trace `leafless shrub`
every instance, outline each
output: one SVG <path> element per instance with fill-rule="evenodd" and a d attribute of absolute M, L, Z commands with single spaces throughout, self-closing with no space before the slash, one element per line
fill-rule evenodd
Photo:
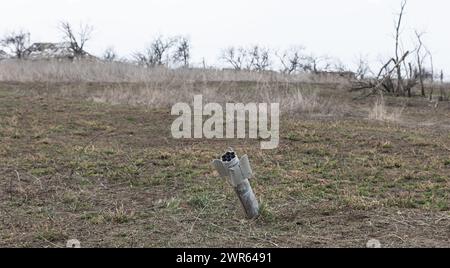
<path fill-rule="evenodd" d="M 329 71 L 332 65 L 330 61 L 330 58 L 326 56 L 317 56 L 313 54 L 311 54 L 301 58 L 302 62 L 301 64 L 303 71 L 312 73 L 317 74 L 321 72 L 328 71 Z"/>
<path fill-rule="evenodd" d="M 117 60 L 118 58 L 117 54 L 113 48 L 111 47 L 105 50 L 102 56 L 102 59 L 105 61 L 109 62 L 113 62 Z"/>
<path fill-rule="evenodd" d="M 368 59 L 362 56 L 360 56 L 357 62 L 357 66 L 356 68 L 355 75 L 357 80 L 365 80 L 367 77 L 371 72 L 370 65 L 369 67 Z"/>

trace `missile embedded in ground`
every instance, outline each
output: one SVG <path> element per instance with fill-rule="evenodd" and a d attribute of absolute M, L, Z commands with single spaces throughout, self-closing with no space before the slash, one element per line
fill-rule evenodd
<path fill-rule="evenodd" d="M 241 203 L 248 219 L 253 219 L 259 217 L 259 205 L 249 181 L 252 176 L 252 171 L 249 160 L 247 155 L 244 155 L 240 160 L 233 150 L 229 150 L 219 159 L 214 160 L 212 164 L 217 170 L 221 177 L 226 178 L 234 189 Z"/>

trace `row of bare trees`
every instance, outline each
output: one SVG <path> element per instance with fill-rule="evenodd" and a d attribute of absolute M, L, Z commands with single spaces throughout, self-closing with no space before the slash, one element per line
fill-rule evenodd
<path fill-rule="evenodd" d="M 270 50 L 256 45 L 247 49 L 243 47 L 230 47 L 222 51 L 221 59 L 232 66 L 233 69 L 238 70 L 243 70 L 264 71 L 268 70 L 271 64 L 271 59 Z"/>
<path fill-rule="evenodd" d="M 171 63 L 183 66 L 188 68 L 191 57 L 191 43 L 189 39 L 183 36 L 166 38 L 161 35 L 153 40 L 147 48 L 142 52 L 137 52 L 133 54 L 133 58 L 140 64 L 149 67 L 159 66 L 163 65 L 167 66 Z M 77 28 L 67 22 L 61 22 L 58 27 L 62 36 L 62 41 L 67 44 L 67 47 L 73 56 L 73 58 L 82 58 L 90 55 L 86 50 L 86 44 L 91 40 L 94 29 L 91 25 L 86 24 L 82 24 Z M 13 32 L 6 34 L 0 41 L 0 49 L 5 49 L 14 57 L 18 59 L 25 59 L 29 55 L 31 42 L 30 33 L 26 31 L 22 30 L 21 31 Z M 115 61 L 120 59 L 113 48 L 108 48 L 101 57 L 106 61 Z"/>
<path fill-rule="evenodd" d="M 291 74 L 298 71 L 313 72 L 325 71 L 330 69 L 331 64 L 329 58 L 325 57 L 317 57 L 313 55 L 305 55 L 303 47 L 297 47 L 281 52 L 274 52 L 268 48 L 256 45 L 249 48 L 239 47 L 230 47 L 223 50 L 220 59 L 236 70 L 266 71 L 272 68 L 274 59 L 277 58 L 282 66 L 280 72 L 287 74 Z M 146 67 L 165 66 L 173 65 L 185 67 L 189 67 L 191 56 L 191 41 L 186 37 L 181 36 L 175 37 L 165 37 L 161 35 L 154 39 L 143 51 L 133 53 L 132 57 L 139 64 Z M 85 48 L 87 43 L 92 38 L 93 27 L 89 25 L 82 25 L 76 30 L 69 22 L 62 22 L 59 26 L 60 31 L 66 44 L 75 58 L 81 58 L 88 55 Z M 1 40 L 0 45 L 8 50 L 15 58 L 20 59 L 26 58 L 29 52 L 30 44 L 30 32 L 23 31 L 13 32 L 8 34 Z M 102 59 L 106 61 L 115 61 L 120 59 L 113 48 L 109 48 L 102 54 Z"/>
<path fill-rule="evenodd" d="M 181 36 L 177 37 L 169 37 L 159 36 L 153 40 L 143 52 L 137 52 L 133 54 L 133 57 L 136 61 L 139 64 L 146 67 L 165 66 L 176 65 L 184 67 L 189 67 L 190 63 L 191 55 L 191 45 L 190 40 L 186 37 Z"/>
<path fill-rule="evenodd" d="M 307 54 L 304 47 L 300 46 L 294 46 L 285 50 L 279 51 L 265 47 L 255 45 L 250 47 L 229 47 L 223 50 L 220 57 L 221 60 L 226 63 L 235 70 L 264 71 L 273 70 L 274 66 L 280 67 L 279 72 L 285 74 L 292 74 L 300 72 L 309 73 L 332 72 L 347 72 L 351 71 L 338 60 L 327 56 L 316 56 L 313 54 Z"/>
<path fill-rule="evenodd" d="M 278 66 L 281 66 L 280 72 L 286 74 L 292 74 L 298 72 L 305 72 L 318 73 L 322 71 L 349 71 L 341 64 L 332 63 L 332 59 L 328 57 L 320 57 L 304 53 L 305 49 L 301 46 L 293 47 L 284 51 L 278 51 L 265 47 L 255 45 L 248 48 L 242 47 L 229 47 L 223 50 L 220 57 L 221 60 L 235 70 L 264 71 L 272 70 L 273 66 L 277 65 L 274 61 L 277 59 Z M 164 66 L 168 67 L 171 66 L 190 67 L 191 51 L 192 47 L 190 39 L 184 36 L 170 37 L 165 37 L 161 35 L 151 41 L 149 45 L 142 51 L 133 53 L 132 57 L 137 64 L 147 67 Z M 90 54 L 86 50 L 86 45 L 91 39 L 94 28 L 90 25 L 82 24 L 76 29 L 69 22 L 60 22 L 59 29 L 63 38 L 74 58 L 82 58 Z M 8 49 L 15 58 L 22 59 L 26 58 L 29 52 L 30 44 L 30 33 L 25 31 L 20 31 L 8 34 L 1 40 L 0 45 Z M 102 56 L 103 60 L 111 62 L 120 60 L 117 54 L 112 47 L 105 50 Z"/>

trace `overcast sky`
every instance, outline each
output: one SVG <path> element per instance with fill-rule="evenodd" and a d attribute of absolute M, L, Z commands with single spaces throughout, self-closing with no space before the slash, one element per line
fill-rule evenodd
<path fill-rule="evenodd" d="M 58 22 L 65 20 L 77 25 L 81 22 L 95 25 L 94 37 L 88 48 L 93 54 L 100 54 L 111 45 L 122 56 L 128 56 L 133 52 L 141 50 L 157 35 L 187 35 L 192 40 L 194 61 L 199 62 L 204 56 L 209 64 L 216 64 L 221 49 L 231 45 L 245 45 L 258 44 L 279 49 L 297 45 L 304 45 L 309 52 L 319 55 L 324 54 L 342 59 L 347 64 L 353 64 L 359 54 L 368 55 L 373 64 L 386 57 L 393 51 L 393 35 L 394 17 L 400 6 L 400 0 L 215 0 L 37 0 L 2 0 L 0 7 L 0 34 L 17 29 L 25 29 L 31 32 L 33 41 L 59 41 L 61 36 L 57 29 Z M 412 42 L 414 29 L 427 32 L 424 39 L 428 47 L 434 54 L 436 68 L 446 69 L 450 74 L 450 36 L 448 28 L 450 24 L 450 1 L 442 0 L 409 0 L 406 14 L 403 35 L 406 48 Z"/>

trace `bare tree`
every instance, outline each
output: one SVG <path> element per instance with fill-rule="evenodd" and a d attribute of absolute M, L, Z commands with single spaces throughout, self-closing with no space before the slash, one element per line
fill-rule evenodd
<path fill-rule="evenodd" d="M 420 33 L 416 30 L 415 33 L 417 40 L 418 44 L 416 49 L 416 53 L 417 69 L 419 79 L 421 90 L 421 95 L 426 98 L 426 95 L 424 83 L 425 71 L 423 66 L 427 55 L 423 53 L 422 52 L 423 48 L 423 44 L 422 37 L 424 33 Z"/>
<path fill-rule="evenodd" d="M 79 30 L 75 31 L 71 24 L 68 22 L 61 22 L 59 28 L 63 35 L 64 40 L 68 43 L 73 54 L 75 58 L 85 57 L 88 53 L 85 51 L 85 47 L 88 41 L 91 39 L 93 31 L 93 26 L 86 24 L 80 24 Z"/>
<path fill-rule="evenodd" d="M 434 92 L 434 74 L 435 76 L 434 67 L 434 61 L 433 56 L 430 50 L 424 46 L 426 53 L 430 60 L 430 70 L 431 80 L 430 89 L 429 100 L 432 101 Z"/>
<path fill-rule="evenodd" d="M 280 55 L 277 53 L 274 54 L 279 58 L 282 68 L 279 72 L 286 74 L 290 74 L 294 73 L 300 68 L 301 64 L 301 56 L 302 58 L 301 51 L 305 49 L 302 47 L 296 47 L 285 51 Z"/>
<path fill-rule="evenodd" d="M 412 90 L 418 83 L 420 74 L 417 68 L 413 67 L 413 63 L 410 62 L 406 65 L 405 61 L 405 67 L 407 71 L 406 74 L 406 81 L 404 86 L 407 93 L 408 97 L 412 97 Z"/>
<path fill-rule="evenodd" d="M 116 61 L 118 57 L 116 52 L 115 51 L 112 47 L 110 47 L 106 49 L 103 54 L 102 57 L 103 60 L 108 62 L 112 62 Z"/>
<path fill-rule="evenodd" d="M 247 60 L 247 52 L 245 48 L 241 47 L 237 48 L 233 47 L 230 47 L 223 50 L 221 55 L 221 59 L 230 64 L 236 70 L 241 70 L 245 68 L 246 68 L 245 64 Z"/>
<path fill-rule="evenodd" d="M 177 62 L 181 63 L 185 68 L 189 67 L 189 63 L 191 56 L 191 44 L 189 39 L 185 37 L 179 37 L 177 41 L 177 43 L 173 57 L 174 61 Z"/>
<path fill-rule="evenodd" d="M 27 49 L 29 48 L 30 44 L 30 33 L 22 30 L 21 31 L 8 34 L 1 40 L 0 44 L 4 47 L 10 50 L 10 51 L 16 58 L 21 59 L 25 58 L 27 53 Z"/>
<path fill-rule="evenodd" d="M 145 50 L 144 52 L 138 52 L 133 54 L 133 56 L 138 63 L 138 64 L 143 65 L 147 67 L 164 66 L 168 66 L 170 59 L 170 50 L 173 46 L 176 40 L 175 38 L 165 38 L 162 36 L 158 36 L 160 37 L 155 38 Z"/>
<path fill-rule="evenodd" d="M 401 9 L 396 22 L 395 35 L 395 60 L 397 76 L 397 87 L 396 91 L 399 93 L 403 94 L 403 90 L 402 71 L 402 66 L 400 62 L 400 45 L 401 29 L 404 12 L 407 2 L 406 0 L 403 0 L 401 5 Z"/>
<path fill-rule="evenodd" d="M 207 65 L 206 60 L 203 56 L 202 61 L 202 67 L 205 71 L 207 69 Z"/>
<path fill-rule="evenodd" d="M 163 65 L 168 65 L 169 57 L 169 51 L 174 44 L 176 40 L 173 38 L 165 38 L 162 36 L 157 37 L 159 38 L 154 39 L 150 46 L 150 52 L 153 54 L 156 65 L 162 66 Z"/>
<path fill-rule="evenodd" d="M 441 101 L 447 100 L 446 101 L 450 100 L 449 99 L 449 96 L 445 94 L 444 79 L 444 71 L 442 70 L 441 69 L 439 77 L 440 81 L 440 95 L 441 95 L 440 97 Z"/>
<path fill-rule="evenodd" d="M 257 45 L 254 45 L 248 52 L 249 57 L 248 68 L 249 69 L 256 71 L 267 71 L 271 64 L 270 54 L 270 50 L 268 48 L 264 48 Z"/>
<path fill-rule="evenodd" d="M 320 61 L 319 57 L 317 57 L 311 54 L 311 55 L 303 57 L 302 60 L 303 63 L 301 64 L 303 71 L 308 72 L 318 73 L 319 71 L 318 64 Z"/>

